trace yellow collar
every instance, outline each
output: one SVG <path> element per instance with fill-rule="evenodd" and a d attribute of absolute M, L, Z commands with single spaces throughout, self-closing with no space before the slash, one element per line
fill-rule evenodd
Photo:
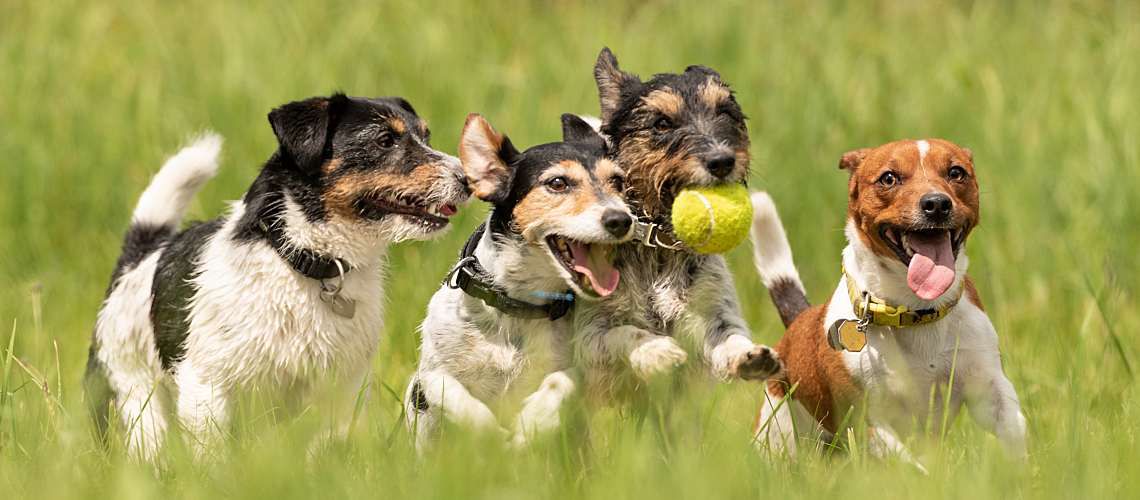
<path fill-rule="evenodd" d="M 855 281 L 846 270 L 845 267 L 841 267 L 846 283 L 852 305 L 860 323 L 897 327 L 905 327 L 932 323 L 946 316 L 949 312 L 959 301 L 963 287 L 959 287 L 958 295 L 951 301 L 937 308 L 912 310 L 903 305 L 893 306 L 865 291 L 859 291 Z"/>

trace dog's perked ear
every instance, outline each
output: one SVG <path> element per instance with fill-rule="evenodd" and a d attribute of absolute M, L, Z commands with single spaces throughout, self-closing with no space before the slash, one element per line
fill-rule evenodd
<path fill-rule="evenodd" d="M 515 170 L 511 165 L 512 160 L 519 154 L 507 137 L 495 131 L 481 115 L 475 113 L 468 115 L 461 135 L 459 147 L 459 156 L 472 193 L 479 199 L 493 203 L 498 203 L 507 199 Z"/>
<path fill-rule="evenodd" d="M 598 88 L 602 118 L 604 123 L 609 123 L 614 113 L 620 105 L 622 88 L 633 82 L 641 82 L 637 76 L 624 72 L 619 68 L 617 59 L 608 47 L 604 47 L 599 54 L 594 70 L 594 75 Z"/>
<path fill-rule="evenodd" d="M 844 153 L 839 161 L 838 168 L 853 173 L 854 171 L 870 152 L 872 148 L 861 148 Z"/>
<path fill-rule="evenodd" d="M 713 77 L 719 81 L 721 78 L 720 74 L 712 68 L 702 65 L 690 65 L 685 69 L 685 73 L 695 73 L 702 74 Z"/>
<path fill-rule="evenodd" d="M 587 122 L 579 116 L 571 113 L 566 113 L 561 116 L 563 137 L 563 142 L 584 144 L 602 150 L 606 149 L 606 143 L 604 138 Z"/>
<path fill-rule="evenodd" d="M 337 111 L 348 98 L 343 94 L 337 93 L 330 97 L 315 97 L 282 105 L 269 113 L 268 118 L 279 144 L 280 150 L 286 156 L 302 171 L 312 171 L 318 169 L 325 154 L 330 129 L 335 119 Z"/>

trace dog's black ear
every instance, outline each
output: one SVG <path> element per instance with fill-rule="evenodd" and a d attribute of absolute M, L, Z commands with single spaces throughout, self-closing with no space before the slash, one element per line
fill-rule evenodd
<path fill-rule="evenodd" d="M 326 153 L 330 130 L 338 111 L 348 99 L 344 94 L 338 93 L 330 97 L 315 97 L 282 105 L 269 113 L 268 118 L 278 142 L 280 151 L 300 169 L 306 171 L 312 171 L 318 169 Z"/>
<path fill-rule="evenodd" d="M 585 144 L 603 150 L 606 148 L 606 141 L 593 127 L 581 117 L 570 113 L 566 113 L 561 116 L 563 136 L 563 142 Z"/>
<path fill-rule="evenodd" d="M 608 123 L 620 105 L 621 101 L 622 90 L 631 83 L 640 82 L 637 76 L 624 72 L 619 68 L 617 59 L 607 46 L 600 51 L 594 70 L 594 74 L 599 93 L 601 111 L 603 122 Z"/>
<path fill-rule="evenodd" d="M 513 161 L 519 153 L 508 138 L 494 130 L 491 126 L 480 114 L 469 114 L 460 138 L 459 155 L 470 189 L 477 198 L 493 203 L 499 203 L 505 200 L 509 194 L 514 175 Z"/>
<path fill-rule="evenodd" d="M 850 151 L 843 154 L 839 162 L 838 168 L 853 173 L 854 171 L 862 162 L 870 152 L 872 148 L 862 148 Z"/>

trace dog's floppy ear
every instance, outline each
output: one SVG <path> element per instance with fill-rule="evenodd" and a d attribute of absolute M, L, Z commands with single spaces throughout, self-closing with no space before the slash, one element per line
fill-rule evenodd
<path fill-rule="evenodd" d="M 839 162 L 838 167 L 839 169 L 848 171 L 849 173 L 853 173 L 856 167 L 864 160 L 871 150 L 870 148 L 861 148 L 855 150 L 849 151 L 843 154 Z"/>
<path fill-rule="evenodd" d="M 299 168 L 306 171 L 312 171 L 318 168 L 325 154 L 330 127 L 338 110 L 348 98 L 343 94 L 337 93 L 330 97 L 315 97 L 282 105 L 269 113 L 268 118 L 278 142 L 280 151 Z"/>
<path fill-rule="evenodd" d="M 624 72 L 619 68 L 617 59 L 608 47 L 604 47 L 599 54 L 594 70 L 595 79 L 598 87 L 602 118 L 605 123 L 609 123 L 614 113 L 620 105 L 622 89 L 631 82 L 640 82 L 637 76 Z"/>
<path fill-rule="evenodd" d="M 597 131 L 597 130 L 581 117 L 570 113 L 566 113 L 561 116 L 563 136 L 563 142 L 585 144 L 603 150 L 607 147 L 605 140 Z"/>
<path fill-rule="evenodd" d="M 503 202 L 509 193 L 514 171 L 511 162 L 518 153 L 507 137 L 495 131 L 481 115 L 472 113 L 468 115 L 460 138 L 459 155 L 469 185 L 473 193 L 477 198 L 493 203 Z"/>

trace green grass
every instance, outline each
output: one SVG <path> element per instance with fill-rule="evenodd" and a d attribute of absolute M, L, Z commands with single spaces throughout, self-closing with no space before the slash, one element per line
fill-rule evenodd
<path fill-rule="evenodd" d="M 964 2 L 785 5 L 760 2 L 638 3 L 512 2 L 483 6 L 470 3 L 371 2 L 292 6 L 212 2 L 16 2 L 0 3 L 0 315 L 0 492 L 4 498 L 264 497 L 755 497 L 759 498 L 1100 497 L 1135 495 L 1140 486 L 1140 401 L 1134 372 L 1140 369 L 1137 250 L 1140 246 L 1140 12 L 1132 2 Z M 425 459 L 417 460 L 401 427 L 397 397 L 416 361 L 417 326 L 428 299 L 483 209 L 473 205 L 443 241 L 399 246 L 393 252 L 389 312 L 366 413 L 349 442 L 308 461 L 305 457 L 315 418 L 283 419 L 254 410 L 245 413 L 221 462 L 195 466 L 175 439 L 161 476 L 126 461 L 120 446 L 106 450 L 93 439 L 81 398 L 80 383 L 93 322 L 135 200 L 162 160 L 199 129 L 214 128 L 227 138 L 221 174 L 204 189 L 190 211 L 194 218 L 212 217 L 241 194 L 275 145 L 264 115 L 276 104 L 341 88 L 352 94 L 406 96 L 432 124 L 436 146 L 452 152 L 465 113 L 479 111 L 523 146 L 556 139 L 560 112 L 598 112 L 591 65 L 602 45 L 613 47 L 625 69 L 644 75 L 702 62 L 723 72 L 750 118 L 754 160 L 753 187 L 771 191 L 785 219 L 810 296 L 820 302 L 838 279 L 846 180 L 835 164 L 843 151 L 905 137 L 943 136 L 974 149 L 982 189 L 983 223 L 969 243 L 974 275 L 1001 338 L 1005 367 L 1022 398 L 1031 433 L 1030 461 L 1024 468 L 1005 461 L 996 443 L 963 415 L 940 442 L 920 438 L 913 444 L 932 472 L 922 478 L 905 466 L 868 459 L 862 451 L 772 464 L 752 454 L 747 442 L 758 386 L 696 384 L 681 394 L 667 423 L 604 410 L 594 417 L 588 447 L 556 442 L 517 457 L 463 436 Z M 729 255 L 747 318 L 758 340 L 776 342 L 780 324 L 742 246 Z"/>

